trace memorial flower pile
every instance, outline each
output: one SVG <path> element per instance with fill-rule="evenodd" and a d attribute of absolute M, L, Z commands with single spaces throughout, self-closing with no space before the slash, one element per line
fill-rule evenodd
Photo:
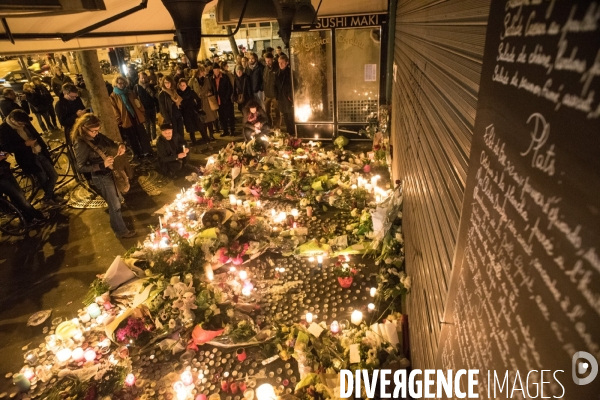
<path fill-rule="evenodd" d="M 328 151 L 319 144 L 277 134 L 274 138 L 231 144 L 209 159 L 201 174 L 188 177 L 193 186 L 177 194 L 175 201 L 160 210 L 159 226 L 152 227 L 148 237 L 121 257 L 117 257 L 106 273 L 93 282 L 77 319 L 55 321 L 46 340 L 14 381 L 24 393 L 37 383 L 34 392 L 40 398 L 152 398 L 157 394 L 147 377 L 155 377 L 163 393 L 177 399 L 193 399 L 196 394 L 220 391 L 234 394 L 253 379 L 267 379 L 258 373 L 239 383 L 230 379 L 233 369 L 210 372 L 212 381 L 206 382 L 208 371 L 191 368 L 207 355 L 203 348 L 241 350 L 236 358 L 242 362 L 246 356 L 243 346 L 261 345 L 263 366 L 275 360 L 295 362 L 301 379 L 294 388 L 297 397 L 314 398 L 315 394 L 335 399 L 335 378 L 341 368 L 378 368 L 402 361 L 398 368 L 407 367 L 401 351 L 401 317 L 376 317 L 376 306 L 346 310 L 339 299 L 339 317 L 329 325 L 317 320 L 316 309 L 306 313 L 305 322 L 293 321 L 283 307 L 312 304 L 324 295 L 322 286 L 311 295 L 304 293 L 306 276 L 318 275 L 322 281 L 338 278 L 342 289 L 360 292 L 353 279 L 367 279 L 364 266 L 350 257 L 373 257 L 379 265 L 376 280 L 377 304 L 396 310 L 399 298 L 410 292 L 411 280 L 403 271 L 404 252 L 401 225 L 401 187 L 386 184 L 384 170 L 365 173 L 363 167 L 377 165 L 377 152 L 355 154 L 341 147 Z M 178 374 L 159 375 L 148 372 L 158 356 L 164 365 L 172 357 L 190 368 Z M 288 264 L 275 263 L 271 257 L 275 254 L 309 263 L 312 269 L 292 278 Z M 333 206 L 345 224 L 318 222 Z M 269 298 L 272 317 L 263 310 Z M 294 382 L 286 379 L 284 387 L 292 388 Z M 353 314 L 350 321 L 343 319 L 345 312 Z"/>

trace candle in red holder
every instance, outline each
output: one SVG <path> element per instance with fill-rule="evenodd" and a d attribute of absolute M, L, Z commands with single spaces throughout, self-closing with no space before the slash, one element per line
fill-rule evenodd
<path fill-rule="evenodd" d="M 232 382 L 230 385 L 231 393 L 235 395 L 238 391 L 239 390 L 238 385 L 236 382 Z"/>
<path fill-rule="evenodd" d="M 229 389 L 229 385 L 227 381 L 226 380 L 222 380 L 224 381 L 221 381 L 221 390 L 224 391 L 228 391 Z"/>
<path fill-rule="evenodd" d="M 247 355 L 244 348 L 241 348 L 237 350 L 236 353 L 238 361 L 243 362 L 247 357 Z"/>
<path fill-rule="evenodd" d="M 247 387 L 244 381 L 243 381 L 239 383 L 238 386 L 241 391 L 244 392 L 246 391 Z"/>

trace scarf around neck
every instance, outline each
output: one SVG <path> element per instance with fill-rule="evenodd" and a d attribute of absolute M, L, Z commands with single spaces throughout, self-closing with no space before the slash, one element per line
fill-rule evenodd
<path fill-rule="evenodd" d="M 181 97 L 177 92 L 177 90 L 172 87 L 168 90 L 163 84 L 162 89 L 162 90 L 168 94 L 171 98 L 171 99 L 176 105 L 179 108 L 183 99 Z"/>
<path fill-rule="evenodd" d="M 115 86 L 113 90 L 115 94 L 119 95 L 130 114 L 135 117 L 136 115 L 134 108 L 133 110 L 133 105 L 131 104 L 127 95 L 128 93 L 128 89 L 122 90 Z"/>
<path fill-rule="evenodd" d="M 14 129 L 24 141 L 34 138 L 26 131 L 25 127 L 23 127 L 18 124 L 11 118 L 7 118 L 6 121 L 10 127 Z M 31 146 L 31 149 L 34 154 L 36 154 L 40 153 L 42 149 L 41 148 L 40 144 L 36 142 L 35 146 Z"/>

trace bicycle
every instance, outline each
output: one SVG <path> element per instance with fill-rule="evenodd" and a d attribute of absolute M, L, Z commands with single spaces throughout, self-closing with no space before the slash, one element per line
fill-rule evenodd
<path fill-rule="evenodd" d="M 21 212 L 10 202 L 3 197 L 5 196 L 0 196 L 0 232 L 13 236 L 22 236 L 28 231 L 29 227 Z"/>

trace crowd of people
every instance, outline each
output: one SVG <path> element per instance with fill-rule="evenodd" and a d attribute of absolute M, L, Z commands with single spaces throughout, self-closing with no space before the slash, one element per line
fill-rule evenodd
<path fill-rule="evenodd" d="M 122 141 L 117 143 L 100 132 L 101 121 L 91 110 L 89 95 L 81 78 L 76 82 L 59 67 L 55 67 L 50 90 L 37 76 L 23 86 L 23 93 L 18 94 L 12 89 L 4 89 L 0 103 L 0 112 L 3 121 L 0 125 L 0 194 L 8 197 L 30 225 L 42 224 L 49 218 L 48 209 L 62 207 L 67 201 L 54 193 L 58 175 L 52 163 L 48 147 L 43 136 L 51 131 L 63 130 L 71 161 L 79 177 L 84 177 L 107 202 L 111 227 L 118 238 L 135 237 L 135 231 L 127 227 L 121 214 L 124 190 L 119 177 L 127 158 L 123 156 L 128 146 L 134 155 L 134 163 L 153 163 L 157 172 L 174 179 L 185 170 L 190 149 L 195 151 L 212 150 L 211 142 L 216 140 L 215 133 L 221 132 L 221 137 L 242 135 L 247 142 L 256 136 L 269 134 L 272 129 L 280 129 L 283 124 L 289 133 L 293 131 L 293 101 L 289 58 L 278 48 L 265 49 L 260 58 L 254 53 L 246 53 L 237 57 L 234 73 L 230 72 L 228 63 L 217 56 L 199 64 L 198 68 L 191 69 L 181 62 L 171 74 L 157 72 L 152 68 L 140 72 L 132 65 L 127 74 L 115 76 L 111 84 L 106 85 Z M 33 175 L 43 194 L 41 211 L 33 207 L 25 197 L 14 176 L 7 158 L 11 154 L 24 174 Z M 242 115 L 242 132 L 236 131 L 235 105 Z M 31 112 L 36 117 L 41 133 L 32 124 Z M 191 145 L 185 139 L 186 131 Z"/>

